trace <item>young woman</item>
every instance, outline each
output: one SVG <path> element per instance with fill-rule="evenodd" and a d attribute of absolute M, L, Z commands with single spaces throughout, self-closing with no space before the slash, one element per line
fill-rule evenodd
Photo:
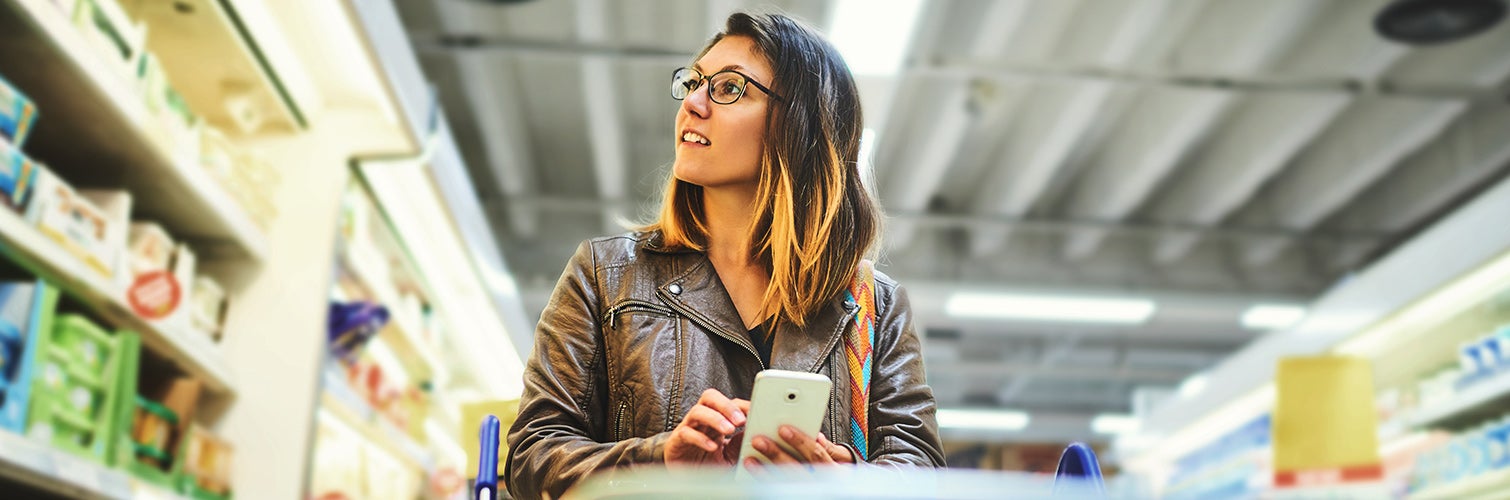
<path fill-rule="evenodd" d="M 567 266 L 540 320 L 517 420 L 509 431 L 506 482 L 515 498 L 557 497 L 591 471 L 631 464 L 758 466 L 757 462 L 735 465 L 755 374 L 767 368 L 816 372 L 830 377 L 834 387 L 820 436 L 783 427 L 779 437 L 799 452 L 790 456 L 764 435 L 751 438 L 755 448 L 776 463 L 943 466 L 931 389 L 926 385 L 921 352 L 905 292 L 883 273 L 874 273 L 874 335 L 869 385 L 851 380 L 845 335 L 865 316 L 850 290 L 869 269 L 863 258 L 879 237 L 880 209 L 863 186 L 857 164 L 862 118 L 855 81 L 835 48 L 812 29 L 786 16 L 736 13 L 689 67 L 674 72 L 671 95 L 682 102 L 672 132 L 677 155 L 659 219 L 638 232 L 585 241 Z M 857 393 L 868 402 L 859 418 L 852 400 Z"/>

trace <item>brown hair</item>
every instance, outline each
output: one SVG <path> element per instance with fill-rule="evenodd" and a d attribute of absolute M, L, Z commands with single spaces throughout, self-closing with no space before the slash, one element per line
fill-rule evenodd
<path fill-rule="evenodd" d="M 785 100 L 768 99 L 768 117 L 760 167 L 758 192 L 749 228 L 751 259 L 764 265 L 772 277 L 759 312 L 768 328 L 781 321 L 804 327 L 806 318 L 848 288 L 859 262 L 870 253 L 880 235 L 882 214 L 878 204 L 866 189 L 857 164 L 863 123 L 860 101 L 854 78 L 836 48 L 814 29 L 785 15 L 736 13 L 727 18 L 725 29 L 711 39 L 699 54 L 699 58 L 725 37 L 738 36 L 752 40 L 774 69 L 771 87 L 784 96 Z M 665 245 L 706 251 L 708 229 L 704 219 L 702 187 L 678 180 L 671 174 L 658 220 L 642 228 L 651 231 L 660 230 Z"/>

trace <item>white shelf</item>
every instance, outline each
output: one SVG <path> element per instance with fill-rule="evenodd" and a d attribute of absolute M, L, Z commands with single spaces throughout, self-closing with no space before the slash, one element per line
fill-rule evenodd
<path fill-rule="evenodd" d="M 1413 427 L 1422 428 L 1432 428 L 1441 427 L 1455 430 L 1481 422 L 1483 417 L 1496 417 L 1504 413 L 1505 400 L 1510 397 L 1510 372 L 1501 372 L 1492 377 L 1468 386 L 1456 394 L 1447 402 L 1418 409 L 1409 419 Z"/>
<path fill-rule="evenodd" d="M 108 322 L 111 328 L 138 332 L 146 348 L 171 360 L 188 374 L 203 380 L 210 391 L 234 396 L 235 386 L 219 346 L 203 335 L 186 329 L 165 329 L 136 315 L 126 303 L 124 291 L 89 267 L 54 241 L 26 222 L 12 210 L 0 208 L 0 252 L 23 267 L 40 275 Z"/>
<path fill-rule="evenodd" d="M 425 449 L 402 431 L 376 414 L 374 410 L 354 392 L 337 371 L 327 369 L 323 372 L 324 388 L 320 397 L 320 409 L 329 413 L 345 424 L 366 440 L 413 467 L 428 474 L 434 470 L 434 459 Z"/>
<path fill-rule="evenodd" d="M 8 431 L 0 430 L 0 475 L 52 493 L 72 498 L 97 499 L 179 499 L 184 498 L 160 488 L 134 479 L 122 471 L 105 467 L 97 463 L 33 441 Z"/>
<path fill-rule="evenodd" d="M 1408 496 L 1409 500 L 1464 499 L 1510 499 L 1510 469 L 1503 469 L 1413 493 Z"/>
<path fill-rule="evenodd" d="M 154 121 L 137 91 L 136 82 L 84 38 L 57 4 L 49 0 L 0 0 L 0 31 L 6 39 L 0 45 L 0 62 L 6 63 L 4 76 L 36 102 L 39 117 L 25 151 L 61 174 L 65 179 L 83 186 L 124 187 L 134 195 L 133 219 L 155 220 L 163 223 L 176 238 L 194 242 L 201 257 L 247 258 L 260 262 L 267 253 L 266 235 L 209 172 L 195 164 L 181 160 L 147 128 Z"/>

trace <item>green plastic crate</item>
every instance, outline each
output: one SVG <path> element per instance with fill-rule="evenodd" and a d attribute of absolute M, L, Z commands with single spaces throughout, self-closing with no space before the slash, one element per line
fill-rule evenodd
<path fill-rule="evenodd" d="M 118 442 L 119 414 L 122 395 L 120 380 L 129 360 L 134 374 L 135 359 L 139 354 L 139 340 L 131 333 L 110 335 L 82 316 L 68 314 L 57 316 L 49 333 L 38 338 L 38 358 L 33 379 L 32 402 L 28 418 L 27 434 L 61 449 L 109 464 Z"/>

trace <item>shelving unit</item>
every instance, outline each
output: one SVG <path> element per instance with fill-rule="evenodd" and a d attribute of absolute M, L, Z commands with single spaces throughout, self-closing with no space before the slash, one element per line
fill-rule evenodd
<path fill-rule="evenodd" d="M 1463 429 L 1490 418 L 1504 414 L 1510 402 L 1510 373 L 1501 372 L 1490 378 L 1468 386 L 1456 394 L 1447 402 L 1420 408 L 1408 418 L 1412 426 L 1420 428 L 1439 428 L 1453 430 Z"/>
<path fill-rule="evenodd" d="M 204 380 L 208 389 L 222 395 L 235 396 L 235 384 L 227 368 L 219 346 L 196 332 L 163 328 L 136 315 L 126 303 L 123 291 L 102 276 L 87 268 L 83 263 L 10 210 L 0 210 L 0 254 L 57 285 L 66 293 L 117 328 L 139 332 L 146 348 L 172 361 L 186 373 Z"/>
<path fill-rule="evenodd" d="M 147 499 L 182 499 L 182 497 L 143 482 L 135 480 L 120 470 L 107 468 L 96 463 L 35 442 L 0 429 L 0 476 L 27 484 L 35 488 L 71 498 L 124 500 Z"/>
<path fill-rule="evenodd" d="M 134 82 L 87 42 L 56 3 L 46 0 L 0 0 L 0 31 L 6 34 L 4 43 L 0 43 L 0 63 L 26 71 L 8 71 L 5 76 L 28 93 L 41 112 L 27 150 L 76 185 L 123 187 L 134 195 L 133 217 L 160 221 L 177 237 L 193 242 L 200 257 L 243 258 L 254 264 L 263 260 L 267 252 L 266 235 L 207 171 L 174 154 L 145 126 L 153 120 L 141 99 L 136 95 Z"/>
<path fill-rule="evenodd" d="M 1499 500 L 1510 499 L 1510 469 L 1504 469 L 1497 471 L 1466 479 L 1410 494 L 1407 499 L 1414 500 L 1457 500 L 1462 499 Z"/>
<path fill-rule="evenodd" d="M 327 411 L 362 436 L 369 442 L 386 451 L 391 455 L 428 474 L 434 467 L 434 459 L 424 448 L 393 425 L 379 417 L 373 409 L 360 399 L 339 375 L 328 370 L 324 375 L 325 391 L 321 394 L 320 407 L 322 411 Z"/>

